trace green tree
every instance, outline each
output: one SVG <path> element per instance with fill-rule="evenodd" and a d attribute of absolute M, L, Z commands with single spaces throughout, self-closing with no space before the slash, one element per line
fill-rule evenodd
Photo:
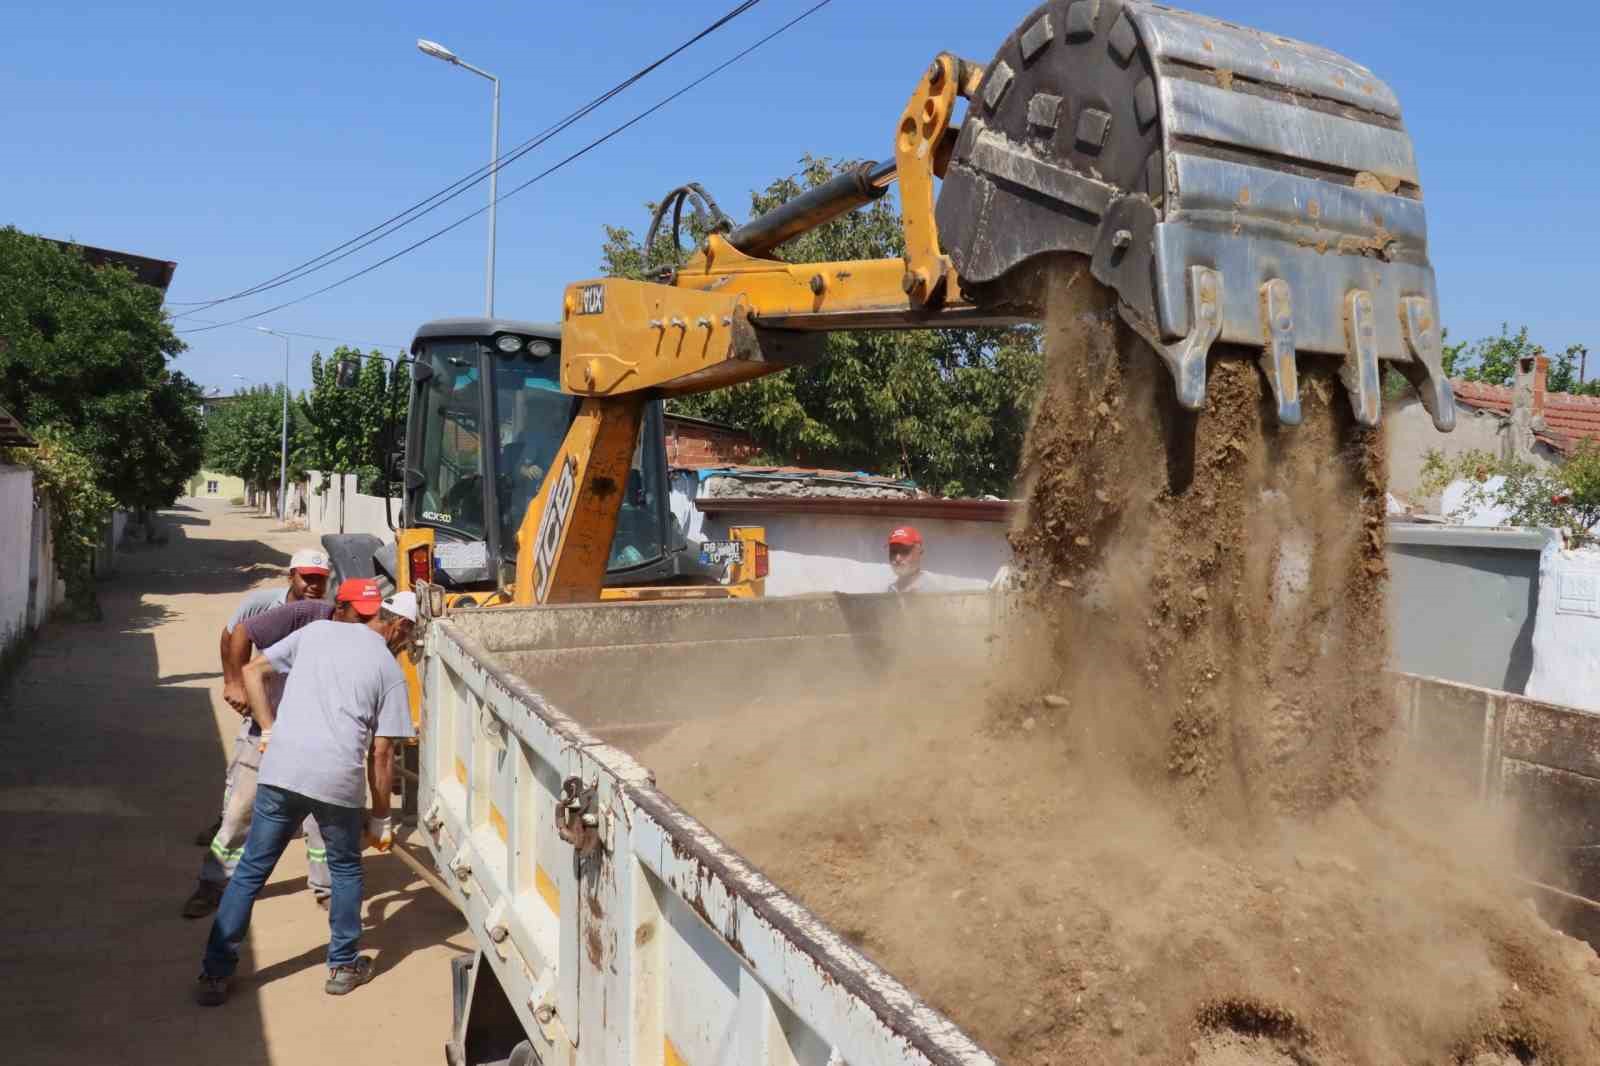
<path fill-rule="evenodd" d="M 387 454 L 397 446 L 391 434 L 398 430 L 408 393 L 402 366 L 386 360 L 375 350 L 364 355 L 359 350 L 341 346 L 325 359 L 318 353 L 313 355 L 311 367 L 312 387 L 298 402 L 308 428 L 305 462 L 308 466 L 328 473 L 360 473 L 362 491 L 382 493 Z M 344 359 L 360 360 L 361 368 L 354 387 L 341 387 L 338 383 L 338 366 Z"/>
<path fill-rule="evenodd" d="M 0 226 L 0 405 L 23 421 L 40 444 L 37 450 L 18 449 L 12 459 L 34 469 L 36 498 L 50 506 L 56 573 L 67 583 L 68 613 L 82 618 L 99 616 L 92 575 L 93 555 L 112 507 L 120 505 L 142 513 L 172 503 L 201 463 L 199 391 L 185 376 L 169 369 L 167 362 L 185 349 L 162 308 L 162 293 L 119 266 L 94 267 L 79 250 Z"/>
<path fill-rule="evenodd" d="M 1519 360 L 1546 354 L 1546 348 L 1530 340 L 1528 327 L 1522 325 L 1514 334 L 1504 322 L 1498 336 L 1484 338 L 1472 343 L 1444 344 L 1442 365 L 1447 377 L 1504 386 L 1514 383 Z M 1548 391 L 1588 395 L 1600 395 L 1600 381 L 1580 381 L 1587 348 L 1579 344 L 1573 344 L 1551 359 L 1546 386 Z"/>
<path fill-rule="evenodd" d="M 276 490 L 280 475 L 284 390 L 282 384 L 274 386 L 256 386 L 214 410 L 207 421 L 205 440 L 205 462 L 209 467 L 243 479 L 254 486 Z M 289 470 L 291 480 L 303 472 L 306 429 L 300 419 L 291 417 L 288 442 Z"/>
<path fill-rule="evenodd" d="M 1469 345 L 1464 342 L 1443 346 L 1443 368 L 1447 377 L 1458 377 L 1465 380 L 1497 385 L 1509 385 L 1514 381 L 1519 358 L 1534 356 L 1541 350 L 1530 341 L 1528 328 L 1523 326 L 1514 334 L 1510 333 L 1508 324 L 1503 323 L 1499 336 L 1486 338 Z"/>
<path fill-rule="evenodd" d="M 1600 380 L 1581 380 L 1580 375 L 1586 372 L 1586 357 L 1589 349 L 1579 343 L 1568 346 L 1563 352 L 1551 358 L 1551 363 L 1547 381 L 1547 391 L 1591 396 L 1600 395 Z"/>
<path fill-rule="evenodd" d="M 752 434 L 770 454 L 817 465 L 912 477 L 924 486 L 946 495 L 1009 494 L 1040 376 L 1040 339 L 1037 329 L 1002 330 L 833 333 L 827 340 L 828 358 L 814 367 L 791 370 L 731 388 L 675 400 L 672 409 L 736 426 Z M 886 199 L 835 220 L 789 242 L 776 253 L 791 263 L 894 257 L 904 254 L 903 236 L 896 211 Z M 671 264 L 682 254 L 664 237 L 649 251 L 625 228 L 607 226 L 600 267 L 609 276 L 643 278 Z M 752 218 L 835 176 L 847 167 L 808 155 L 798 176 L 781 179 L 751 197 Z M 703 223 L 691 226 L 694 238 L 703 237 Z"/>
<path fill-rule="evenodd" d="M 1521 459 L 1509 460 L 1479 449 L 1448 459 L 1436 449 L 1425 454 L 1419 490 L 1426 495 L 1435 495 L 1455 481 L 1468 482 L 1461 512 L 1490 507 L 1507 509 L 1511 525 L 1559 528 L 1571 543 L 1592 540 L 1594 527 L 1600 523 L 1600 445 L 1586 439 L 1560 467 L 1545 469 Z"/>
<path fill-rule="evenodd" d="M 94 267 L 79 252 L 5 226 L 0 231 L 0 378 L 0 404 L 34 430 L 56 427 L 73 452 L 89 461 L 99 484 L 120 505 L 142 511 L 171 504 L 200 465 L 199 392 L 186 377 L 169 369 L 167 361 L 185 349 L 162 309 L 162 294 L 119 266 Z"/>
<path fill-rule="evenodd" d="M 66 614 L 83 621 L 100 618 L 93 577 L 93 559 L 107 515 L 115 503 L 110 493 L 99 487 L 99 474 L 92 460 L 75 449 L 66 432 L 55 425 L 32 429 L 37 448 L 0 449 L 0 459 L 13 465 L 30 467 L 33 472 L 33 490 L 36 504 L 49 509 L 55 569 L 66 585 Z"/>
<path fill-rule="evenodd" d="M 147 417 L 165 432 L 133 438 L 122 452 L 112 457 L 105 470 L 107 480 L 120 487 L 118 501 L 139 511 L 150 536 L 155 531 L 148 520 L 150 512 L 170 505 L 185 492 L 188 482 L 203 463 L 205 426 L 202 414 L 202 389 L 180 372 L 166 372 L 161 381 L 147 392 Z"/>

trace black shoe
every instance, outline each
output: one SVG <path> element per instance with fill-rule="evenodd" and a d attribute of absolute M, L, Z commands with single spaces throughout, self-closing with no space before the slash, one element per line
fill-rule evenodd
<path fill-rule="evenodd" d="M 325 992 L 330 995 L 343 996 L 372 979 L 374 967 L 372 958 L 368 956 L 358 956 L 354 962 L 349 965 L 332 968 L 325 986 Z"/>
<path fill-rule="evenodd" d="M 230 978 L 216 977 L 202 973 L 198 979 L 194 995 L 196 1004 L 207 1007 L 223 1006 L 228 997 Z"/>
<path fill-rule="evenodd" d="M 220 830 L 222 822 L 220 814 L 215 822 L 207 829 L 196 835 L 193 841 L 194 845 L 202 847 L 209 847 L 212 841 Z"/>
<path fill-rule="evenodd" d="M 182 914 L 185 919 L 200 919 L 212 914 L 218 907 L 223 891 L 222 887 L 202 880 L 183 906 Z"/>

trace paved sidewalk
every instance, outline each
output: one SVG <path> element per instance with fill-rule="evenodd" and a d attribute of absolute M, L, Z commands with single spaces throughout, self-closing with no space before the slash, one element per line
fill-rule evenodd
<path fill-rule="evenodd" d="M 0 1033 L 6 1033 L 3 1060 L 34 1065 L 100 1062 L 126 1064 L 218 1063 L 222 1066 L 440 1063 L 450 1020 L 449 959 L 472 944 L 457 913 L 395 858 L 367 853 L 364 950 L 378 953 L 378 977 L 343 1000 L 323 994 L 327 920 L 306 889 L 304 844 L 293 842 L 260 900 L 231 1001 L 220 1009 L 197 1008 L 190 998 L 209 921 L 185 921 L 178 913 L 194 883 L 201 855 L 191 838 L 214 818 L 237 717 L 220 699 L 218 634 L 244 590 L 280 582 L 291 551 L 316 542 L 308 533 L 274 533 L 275 522 L 220 503 L 187 501 L 162 517 L 168 545 L 137 547 L 121 558 L 119 574 L 101 586 L 102 623 L 49 627 L 11 689 L 0 696 Z"/>

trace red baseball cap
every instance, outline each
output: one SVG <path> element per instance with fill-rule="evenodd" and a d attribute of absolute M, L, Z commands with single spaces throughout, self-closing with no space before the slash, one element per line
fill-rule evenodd
<path fill-rule="evenodd" d="M 382 592 L 375 580 L 366 578 L 351 578 L 342 582 L 336 594 L 336 602 L 352 604 L 357 613 L 365 617 L 371 617 L 377 614 L 383 602 Z"/>
<path fill-rule="evenodd" d="M 923 543 L 922 537 L 916 528 L 911 526 L 902 526 L 893 530 L 889 536 L 888 541 L 889 545 L 915 546 Z"/>

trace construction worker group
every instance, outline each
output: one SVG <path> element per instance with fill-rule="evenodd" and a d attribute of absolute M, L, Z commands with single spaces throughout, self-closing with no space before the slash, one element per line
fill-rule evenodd
<path fill-rule="evenodd" d="M 219 636 L 224 702 L 241 716 L 216 818 L 194 841 L 204 847 L 196 885 L 181 911 L 190 920 L 214 915 L 194 996 L 202 1006 L 224 1004 L 256 898 L 294 836 L 304 835 L 311 893 L 330 921 L 326 992 L 343 996 L 372 978 L 373 958 L 360 954 L 363 849 L 389 850 L 394 839 L 390 814 L 395 745 L 414 736 L 405 681 L 394 655 L 408 643 L 417 619 L 417 601 L 410 591 L 385 597 L 374 579 L 354 578 L 343 581 L 329 598 L 330 561 L 322 551 L 305 548 L 290 558 L 287 583 L 245 595 Z M 924 542 L 916 528 L 904 526 L 892 530 L 887 543 L 894 593 L 938 591 L 941 583 L 922 569 Z"/>
<path fill-rule="evenodd" d="M 384 597 L 375 580 L 354 578 L 341 582 L 331 602 L 325 598 L 331 569 L 326 554 L 308 548 L 291 556 L 288 584 L 247 594 L 222 631 L 220 647 L 225 702 L 241 716 L 216 822 L 196 838 L 204 848 L 197 885 L 183 907 L 183 916 L 197 920 L 214 913 L 194 997 L 204 1007 L 224 1004 L 256 898 L 295 834 L 304 832 L 311 889 L 318 905 L 327 910 L 330 930 L 325 991 L 343 996 L 372 978 L 373 958 L 359 953 L 363 883 L 361 853 L 366 846 L 387 852 L 393 840 L 390 806 L 396 745 L 414 735 L 405 682 L 394 655 L 408 643 L 417 617 L 416 598 L 410 591 Z"/>

